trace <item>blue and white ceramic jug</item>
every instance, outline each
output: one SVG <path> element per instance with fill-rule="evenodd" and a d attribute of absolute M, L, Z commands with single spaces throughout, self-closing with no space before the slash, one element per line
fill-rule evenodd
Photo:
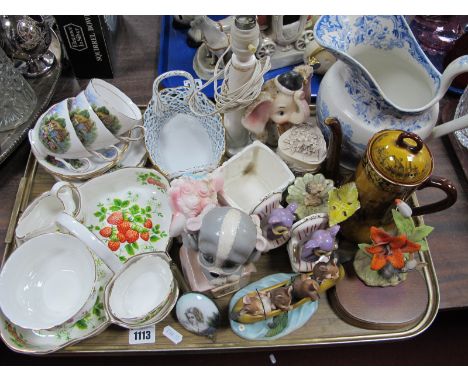
<path fill-rule="evenodd" d="M 468 70 L 468 56 L 463 56 L 452 62 L 442 74 L 438 72 L 420 48 L 403 16 L 322 16 L 315 25 L 315 40 L 339 59 L 327 72 L 321 83 L 317 100 L 317 116 L 320 126 L 328 116 L 337 117 L 341 123 L 344 135 L 341 160 L 345 167 L 354 168 L 363 154 L 368 141 L 377 132 L 384 129 L 399 129 L 417 133 L 424 139 L 431 137 L 437 137 L 468 126 L 468 117 L 463 117 L 440 126 L 435 127 L 439 111 L 438 103 L 448 89 L 452 80 L 458 75 Z"/>

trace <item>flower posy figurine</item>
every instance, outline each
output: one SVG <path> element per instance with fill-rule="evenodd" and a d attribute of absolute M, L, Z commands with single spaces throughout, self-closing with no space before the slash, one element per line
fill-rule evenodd
<path fill-rule="evenodd" d="M 313 214 L 327 211 L 328 192 L 333 188 L 333 181 L 325 178 L 322 174 L 315 174 L 317 175 L 307 174 L 302 177 L 296 179 L 293 185 L 288 188 L 288 195 L 286 201 L 289 203 L 296 203 L 298 207 L 295 214 L 301 219 Z"/>
<path fill-rule="evenodd" d="M 424 238 L 434 229 L 425 225 L 415 226 L 411 216 L 411 208 L 405 203 L 398 199 L 396 201 L 397 208 L 392 211 L 394 220 L 398 233 L 393 235 L 379 228 L 373 226 L 370 230 L 370 236 L 372 240 L 372 244 L 359 244 L 360 250 L 356 255 L 354 262 L 354 268 L 359 278 L 368 286 L 385 286 L 396 285 L 405 280 L 407 276 L 407 272 L 415 268 L 419 263 L 414 257 L 414 253 L 428 248 Z"/>
<path fill-rule="evenodd" d="M 197 218 L 207 205 L 218 206 L 218 194 L 223 193 L 223 178 L 220 176 L 208 176 L 202 179 L 179 178 L 171 182 L 171 186 L 169 192 L 170 200 L 170 204 L 173 214 L 173 219 L 170 228 L 170 236 L 176 237 L 183 233 L 186 228 L 187 223 L 190 224 L 191 219 Z"/>

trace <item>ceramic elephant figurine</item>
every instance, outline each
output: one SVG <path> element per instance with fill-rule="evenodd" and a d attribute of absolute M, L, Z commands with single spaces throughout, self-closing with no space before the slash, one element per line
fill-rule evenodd
<path fill-rule="evenodd" d="M 289 232 L 295 219 L 295 215 L 294 214 L 297 208 L 297 203 L 291 203 L 285 208 L 281 207 L 273 209 L 268 219 L 267 230 L 267 238 L 270 240 L 274 240 L 282 237 L 285 233 Z"/>
<path fill-rule="evenodd" d="M 335 238 L 340 228 L 340 225 L 335 225 L 327 229 L 320 229 L 313 232 L 309 240 L 305 244 L 301 256 L 302 260 L 312 262 L 319 260 L 320 256 L 315 255 L 315 250 L 319 250 L 325 252 L 332 252 L 335 248 Z"/>
<path fill-rule="evenodd" d="M 221 285 L 226 282 L 234 281 L 239 278 L 245 264 L 256 261 L 267 247 L 267 241 L 262 235 L 259 218 L 255 215 L 249 215 L 240 210 L 230 207 L 218 207 L 209 206 L 195 219 L 190 222 L 190 230 L 197 233 L 187 235 L 185 243 L 198 252 L 198 260 L 203 272 L 213 285 Z"/>
<path fill-rule="evenodd" d="M 266 82 L 262 91 L 254 102 L 246 108 L 241 121 L 245 128 L 256 135 L 258 139 L 272 146 L 276 146 L 278 137 L 292 125 L 297 125 L 304 122 L 310 113 L 308 102 L 304 88 L 310 87 L 310 78 L 312 74 L 312 68 L 308 66 L 300 66 L 289 72 L 284 73 Z M 303 86 L 305 82 L 308 86 Z"/>

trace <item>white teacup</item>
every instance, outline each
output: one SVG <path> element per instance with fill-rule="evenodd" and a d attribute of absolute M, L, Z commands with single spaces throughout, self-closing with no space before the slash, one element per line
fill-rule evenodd
<path fill-rule="evenodd" d="M 95 301 L 96 270 L 93 256 L 81 241 L 70 235 L 59 233 L 50 233 L 34 237 L 16 249 L 7 260 L 0 273 L 0 308 L 7 318 L 14 324 L 26 329 L 36 330 L 57 328 L 64 324 L 78 321 L 90 311 Z"/>
<path fill-rule="evenodd" d="M 110 132 L 116 136 L 120 136 L 135 128 L 140 128 L 143 132 L 142 121 L 142 115 L 140 109 L 132 102 L 130 98 L 114 86 L 100 79 L 92 79 L 87 86 L 84 92 L 89 103 L 96 114 Z"/>
<path fill-rule="evenodd" d="M 15 232 L 17 242 L 20 244 L 34 237 L 44 233 L 56 231 L 58 228 L 55 223 L 56 216 L 63 211 L 75 217 L 79 213 L 81 205 L 81 199 L 79 191 L 73 184 L 65 182 L 57 182 L 50 191 L 45 192 L 34 200 L 23 213 L 18 222 Z"/>

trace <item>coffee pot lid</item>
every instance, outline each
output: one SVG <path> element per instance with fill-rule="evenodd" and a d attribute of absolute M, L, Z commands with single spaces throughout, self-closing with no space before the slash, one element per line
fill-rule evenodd
<path fill-rule="evenodd" d="M 433 167 L 433 161 L 432 154 L 419 136 L 413 133 L 400 130 L 383 130 L 373 136 L 368 146 L 368 150 L 367 154 L 376 170 L 382 175 L 393 182 L 405 185 L 413 185 L 421 183 L 431 175 Z"/>

